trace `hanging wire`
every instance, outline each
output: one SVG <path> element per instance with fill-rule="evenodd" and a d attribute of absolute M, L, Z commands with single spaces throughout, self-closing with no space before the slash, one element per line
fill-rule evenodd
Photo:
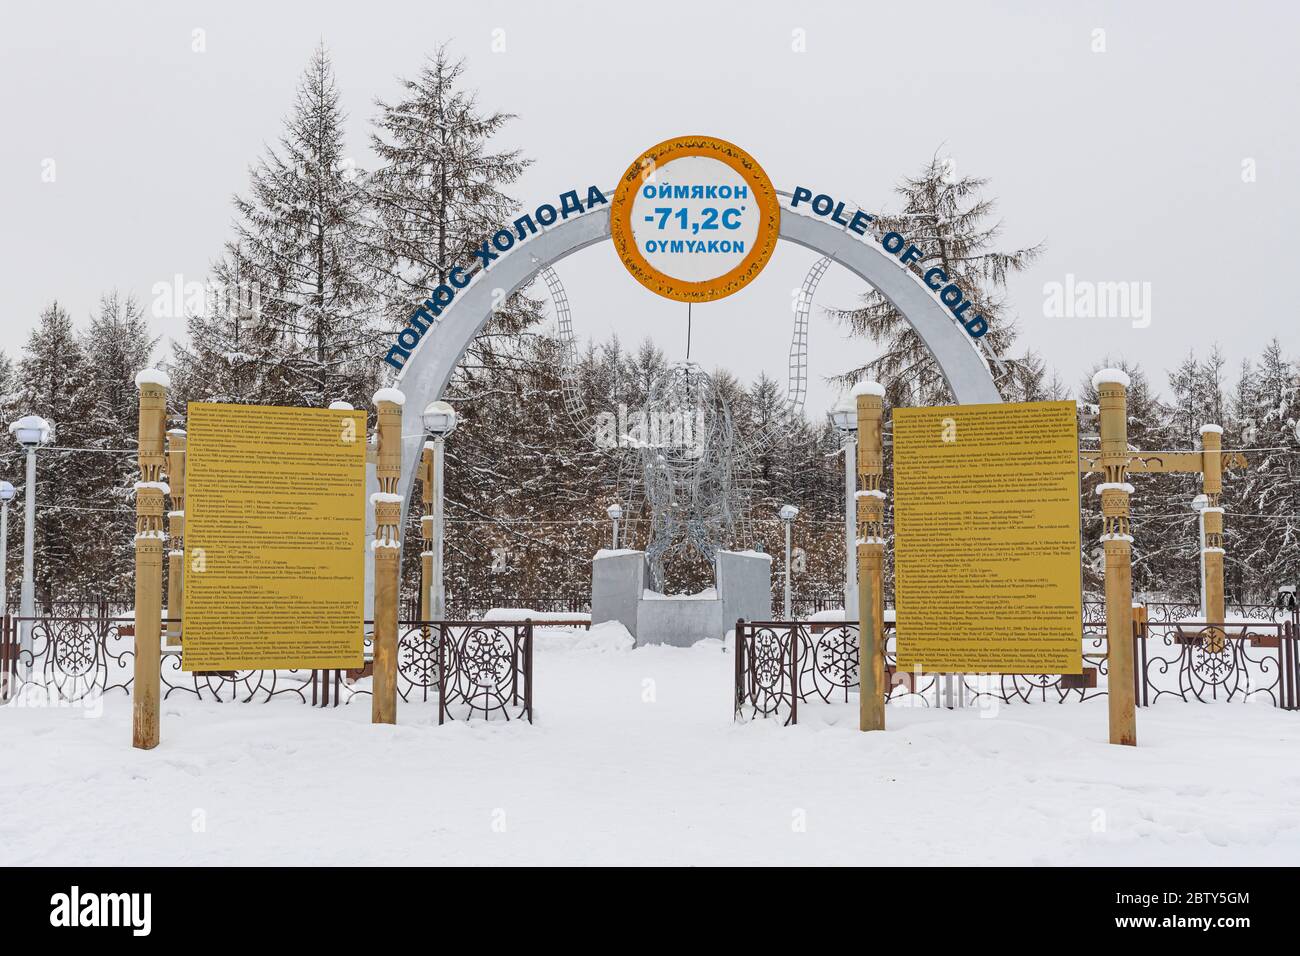
<path fill-rule="evenodd" d="M 107 513 L 129 515 L 135 515 L 136 512 L 132 509 L 90 508 L 80 506 L 60 505 L 37 505 L 37 509 L 38 514 L 51 511 L 66 511 Z"/>
<path fill-rule="evenodd" d="M 1270 452 L 1278 451 L 1293 454 L 1300 454 L 1300 449 L 1287 446 L 1277 446 L 1275 447 L 1257 447 L 1223 448 L 1219 450 L 1223 453 Z M 1198 454 L 1203 450 L 1193 449 L 1161 449 L 1153 450 L 1141 449 L 1136 451 L 1132 450 L 1128 452 L 1130 456 L 1145 457 L 1152 457 L 1167 454 Z M 1081 455 L 1101 454 L 1101 448 L 1080 448 Z"/>
<path fill-rule="evenodd" d="M 38 451 L 38 455 L 53 451 L 76 452 L 95 452 L 129 454 L 138 454 L 139 448 L 122 449 L 100 448 L 92 448 L 65 446 L 42 446 Z"/>

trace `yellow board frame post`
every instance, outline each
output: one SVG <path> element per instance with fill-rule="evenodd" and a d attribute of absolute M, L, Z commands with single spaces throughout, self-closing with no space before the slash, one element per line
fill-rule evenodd
<path fill-rule="evenodd" d="M 135 616 L 132 744 L 137 749 L 152 749 L 158 745 L 160 737 L 160 695 L 162 576 L 162 560 L 166 534 L 163 527 L 164 501 L 168 488 L 163 482 L 166 393 L 170 383 L 167 374 L 152 368 L 138 373 L 135 380 L 139 393 L 138 433 L 138 461 L 141 479 L 135 484 L 136 499 L 135 566 Z"/>
<path fill-rule="evenodd" d="M 860 731 L 885 730 L 885 704 L 883 587 L 885 494 L 881 488 L 883 473 L 883 403 L 884 389 L 878 382 L 860 382 L 853 390 L 858 420 L 858 490 L 856 494 L 857 542 L 858 551 Z"/>
<path fill-rule="evenodd" d="M 376 519 L 375 539 L 371 543 L 374 566 L 374 622 L 372 704 L 372 723 L 396 724 L 396 710 L 398 591 L 400 572 L 400 536 L 401 499 L 397 493 L 401 463 L 402 408 L 405 399 L 401 391 L 384 387 L 373 396 L 377 418 L 376 474 L 380 491 L 372 496 Z"/>

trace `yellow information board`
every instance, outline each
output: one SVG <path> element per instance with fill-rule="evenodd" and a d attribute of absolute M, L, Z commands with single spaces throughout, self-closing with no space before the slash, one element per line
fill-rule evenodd
<path fill-rule="evenodd" d="M 190 403 L 187 412 L 186 515 L 183 591 L 182 668 L 187 671 L 287 668 L 326 669 L 362 667 L 363 645 L 366 496 L 366 413 L 291 407 Z"/>
<path fill-rule="evenodd" d="M 894 475 L 895 583 L 898 668 L 943 673 L 1080 674 L 1082 632 L 1078 442 L 1076 403 L 1064 401 L 894 409 L 892 420 Z"/>

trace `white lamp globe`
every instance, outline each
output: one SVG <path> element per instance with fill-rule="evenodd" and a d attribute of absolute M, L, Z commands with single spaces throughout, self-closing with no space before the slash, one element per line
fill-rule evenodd
<path fill-rule="evenodd" d="M 11 423 L 9 427 L 10 432 L 21 445 L 28 446 L 34 446 L 48 442 L 51 436 L 52 426 L 47 420 L 35 415 L 28 415 Z"/>
<path fill-rule="evenodd" d="M 457 414 L 449 403 L 442 401 L 435 401 L 426 406 L 422 414 L 422 420 L 426 430 L 436 436 L 443 437 L 450 434 L 457 427 Z"/>
<path fill-rule="evenodd" d="M 856 407 L 847 397 L 834 407 L 831 412 L 832 422 L 837 431 L 846 434 L 857 430 L 857 416 Z"/>

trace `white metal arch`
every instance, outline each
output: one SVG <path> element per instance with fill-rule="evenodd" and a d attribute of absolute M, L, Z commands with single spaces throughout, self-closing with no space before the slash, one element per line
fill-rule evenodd
<path fill-rule="evenodd" d="M 406 396 L 402 457 L 403 469 L 398 491 L 403 500 L 403 528 L 424 442 L 419 416 L 425 406 L 441 397 L 468 345 L 488 321 L 494 305 L 529 283 L 540 270 L 594 244 L 611 239 L 610 211 L 603 205 L 594 210 L 558 222 L 497 258 L 489 270 L 480 270 L 423 337 L 398 376 L 396 385 Z M 782 206 L 779 237 L 812 250 L 849 269 L 884 295 L 915 329 L 934 356 L 956 400 L 962 404 L 1001 402 L 989 369 L 974 342 L 922 283 L 877 246 L 823 218 L 803 215 Z M 366 562 L 366 612 L 372 608 L 371 562 Z M 378 488 L 373 466 L 368 469 L 368 491 L 374 493 Z M 373 509 L 367 509 L 368 539 L 374 534 Z"/>

